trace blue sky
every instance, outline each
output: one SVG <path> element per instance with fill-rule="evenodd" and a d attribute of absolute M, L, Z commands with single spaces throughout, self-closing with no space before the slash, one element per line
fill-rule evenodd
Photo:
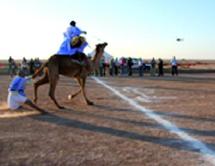
<path fill-rule="evenodd" d="M 175 56 L 179 59 L 183 58 L 188 59 L 215 59 L 215 9 L 215 0 L 0 0 L 0 18 L 1 22 L 0 35 L 0 59 L 7 59 L 10 55 L 19 60 L 24 56 L 28 58 L 34 57 L 38 57 L 42 59 L 47 58 L 53 54 L 56 53 L 63 39 L 63 33 L 71 20 L 75 20 L 80 28 L 88 32 L 86 37 L 91 47 L 86 49 L 89 53 L 96 43 L 104 41 L 108 42 L 107 52 L 116 57 L 126 56 L 127 57 L 141 57 L 147 59 L 154 57 L 159 58 L 169 59 Z M 176 42 L 177 37 L 185 39 L 183 42 Z"/>

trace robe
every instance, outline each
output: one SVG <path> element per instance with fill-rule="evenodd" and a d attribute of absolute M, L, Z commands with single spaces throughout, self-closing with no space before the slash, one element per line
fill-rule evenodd
<path fill-rule="evenodd" d="M 79 48 L 73 47 L 72 48 L 70 43 L 73 38 L 77 36 L 81 36 L 79 35 L 83 33 L 84 32 L 77 27 L 71 26 L 67 28 L 66 32 L 64 32 L 64 40 L 61 45 L 57 53 L 59 55 L 67 55 L 71 56 L 78 52 L 83 52 L 85 47 L 89 44 L 86 42 L 82 44 Z"/>

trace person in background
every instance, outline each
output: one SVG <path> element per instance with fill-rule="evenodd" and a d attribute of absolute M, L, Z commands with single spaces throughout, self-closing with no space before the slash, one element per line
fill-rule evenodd
<path fill-rule="evenodd" d="M 138 62 L 138 66 L 139 76 L 142 77 L 144 73 L 143 70 L 144 72 L 144 60 L 141 58 L 139 58 Z"/>
<path fill-rule="evenodd" d="M 11 63 L 13 62 L 11 61 L 14 61 L 12 57 L 10 56 L 8 60 L 9 65 Z"/>
<path fill-rule="evenodd" d="M 131 57 L 129 57 L 127 62 L 128 70 L 128 76 L 132 76 L 133 72 L 132 71 L 133 62 Z"/>
<path fill-rule="evenodd" d="M 153 56 L 153 59 L 151 61 L 151 65 L 150 72 L 151 76 L 155 76 L 156 70 L 156 62 Z"/>
<path fill-rule="evenodd" d="M 126 71 L 127 63 L 126 65 L 127 61 L 126 63 L 126 58 L 122 57 L 120 59 L 120 75 L 123 76 L 125 75 Z"/>
<path fill-rule="evenodd" d="M 115 67 L 115 63 L 114 58 L 111 58 L 109 66 L 109 70 L 110 76 L 114 76 L 114 75 L 115 71 L 114 73 Z"/>
<path fill-rule="evenodd" d="M 29 64 L 29 74 L 32 75 L 34 74 L 34 60 L 31 58 L 28 64 Z"/>
<path fill-rule="evenodd" d="M 21 69 L 25 74 L 26 75 L 30 74 L 29 73 L 28 66 L 29 68 L 28 63 L 25 57 L 23 57 L 23 59 L 21 63 Z"/>
<path fill-rule="evenodd" d="M 117 57 L 114 62 L 115 66 L 114 67 L 115 76 L 118 76 L 119 71 L 119 67 L 120 65 Z"/>
<path fill-rule="evenodd" d="M 17 65 L 15 62 L 15 60 L 10 56 L 8 60 L 9 67 L 8 70 L 9 73 L 11 78 L 15 75 L 16 75 Z"/>
<path fill-rule="evenodd" d="M 106 58 L 102 57 L 99 62 L 99 75 L 102 76 L 100 77 L 105 76 L 106 72 L 105 74 L 105 59 Z"/>
<path fill-rule="evenodd" d="M 171 64 L 171 70 L 172 76 L 176 75 L 177 77 L 178 73 L 178 70 L 177 65 L 178 67 L 177 61 L 175 55 L 170 62 Z"/>
<path fill-rule="evenodd" d="M 11 82 L 9 86 L 8 93 L 9 91 L 7 100 L 8 106 L 11 110 L 16 110 L 22 107 L 23 104 L 29 105 L 31 107 L 37 110 L 43 114 L 46 114 L 47 112 L 35 105 L 31 100 L 27 98 L 25 92 L 25 88 L 27 81 L 31 79 L 31 76 L 27 77 L 25 77 L 25 72 L 22 70 L 21 69 Z"/>
<path fill-rule="evenodd" d="M 164 75 L 163 68 L 163 61 L 160 57 L 159 59 L 158 66 L 158 76 L 163 76 Z"/>

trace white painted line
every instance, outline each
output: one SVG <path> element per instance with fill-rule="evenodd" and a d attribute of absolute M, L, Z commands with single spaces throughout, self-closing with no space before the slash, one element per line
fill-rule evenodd
<path fill-rule="evenodd" d="M 154 110 L 147 109 L 140 105 L 135 101 L 127 97 L 112 87 L 106 84 L 101 80 L 95 77 L 92 77 L 96 82 L 102 85 L 111 91 L 116 95 L 122 99 L 127 102 L 132 106 L 138 110 L 144 113 L 145 115 L 159 123 L 161 125 L 168 130 L 168 131 L 177 135 L 183 140 L 189 143 L 189 145 L 195 149 L 198 149 L 201 154 L 202 154 L 204 159 L 208 161 L 212 164 L 215 165 L 215 152 L 207 147 L 204 143 L 192 137 L 188 134 L 180 129 L 174 124 L 164 119 L 153 111 Z"/>
<path fill-rule="evenodd" d="M 130 94 L 131 93 L 139 95 L 136 97 L 136 101 L 137 100 L 141 102 L 148 102 L 146 103 L 154 102 L 158 102 L 165 99 L 171 100 L 172 99 L 176 99 L 175 95 L 174 97 L 170 96 L 165 96 L 159 97 L 152 95 L 154 94 L 154 90 L 150 89 L 143 89 L 131 87 L 123 87 L 124 88 L 122 88 L 124 92 L 125 90 L 125 92 Z M 146 95 L 149 94 L 151 95 Z"/>

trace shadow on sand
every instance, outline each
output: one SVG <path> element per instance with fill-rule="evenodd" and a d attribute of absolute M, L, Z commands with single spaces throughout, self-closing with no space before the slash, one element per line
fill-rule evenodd
<path fill-rule="evenodd" d="M 194 148 L 191 144 L 191 143 L 180 139 L 170 138 L 164 138 L 146 135 L 137 133 L 130 131 L 126 131 L 118 129 L 108 127 L 98 126 L 96 124 L 92 124 L 76 120 L 58 116 L 51 114 L 47 114 L 49 115 L 32 116 L 33 119 L 39 121 L 51 123 L 56 125 L 65 126 L 69 127 L 76 128 L 93 132 L 106 134 L 108 135 L 115 136 L 123 138 L 141 141 L 148 142 L 168 147 L 173 148 L 179 150 L 183 150 L 195 152 L 199 153 L 201 149 L 197 148 Z M 213 144 L 206 144 L 210 149 L 215 150 L 215 145 Z M 117 120 L 117 118 L 114 119 Z"/>

